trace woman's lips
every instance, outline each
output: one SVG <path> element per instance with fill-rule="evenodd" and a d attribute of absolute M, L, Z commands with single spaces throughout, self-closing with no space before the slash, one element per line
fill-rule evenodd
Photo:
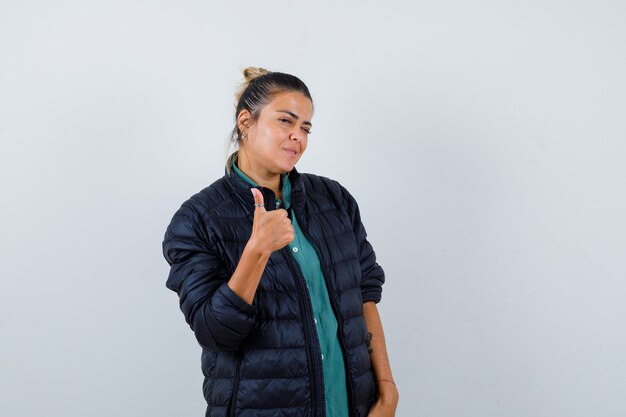
<path fill-rule="evenodd" d="M 295 150 L 285 149 L 284 150 L 291 156 L 294 156 L 298 153 Z"/>

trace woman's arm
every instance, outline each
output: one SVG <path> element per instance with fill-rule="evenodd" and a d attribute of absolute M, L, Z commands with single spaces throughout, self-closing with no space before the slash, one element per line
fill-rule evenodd
<path fill-rule="evenodd" d="M 252 233 L 245 247 L 239 262 L 228 284 L 232 291 L 248 304 L 252 305 L 255 294 L 267 263 L 272 253 L 289 244 L 294 238 L 294 230 L 286 211 L 282 209 L 273 210 L 268 212 L 263 206 L 256 206 L 254 213 Z M 251 189 L 256 204 L 264 204 L 263 195 L 257 188 Z"/>
<path fill-rule="evenodd" d="M 368 330 L 372 335 L 370 346 L 371 350 L 370 357 L 379 392 L 379 396 L 378 400 L 371 410 L 369 416 L 394 416 L 399 398 L 399 394 L 392 375 L 389 359 L 387 353 L 385 339 L 381 320 L 378 311 L 376 302 L 365 302 L 363 306 L 364 316 Z"/>
<path fill-rule="evenodd" d="M 361 270 L 361 293 L 363 304 L 363 313 L 368 331 L 373 335 L 370 343 L 371 351 L 370 357 L 379 393 L 378 399 L 369 412 L 369 417 L 394 417 L 399 397 L 392 375 L 386 348 L 382 324 L 378 312 L 376 304 L 381 300 L 382 286 L 385 281 L 385 275 L 383 269 L 376 261 L 376 255 L 372 246 L 367 239 L 367 233 L 361 221 L 360 212 L 357 202 L 347 189 L 338 183 L 342 193 L 342 200 L 347 206 L 353 228 Z"/>
<path fill-rule="evenodd" d="M 244 301 L 227 285 L 229 274 L 227 266 L 206 233 L 207 228 L 198 214 L 199 210 L 190 203 L 183 204 L 173 217 L 166 231 L 162 245 L 164 257 L 171 267 L 166 284 L 168 288 L 176 292 L 179 297 L 181 310 L 201 346 L 207 349 L 218 351 L 230 351 L 237 350 L 254 326 L 256 318 L 255 308 Z"/>

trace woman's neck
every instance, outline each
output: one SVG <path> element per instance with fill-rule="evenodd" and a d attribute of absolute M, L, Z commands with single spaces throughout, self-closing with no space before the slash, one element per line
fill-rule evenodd
<path fill-rule="evenodd" d="M 273 174 L 259 168 L 250 162 L 246 155 L 239 152 L 235 162 L 240 170 L 257 184 L 272 190 L 277 198 L 282 199 L 282 193 L 280 189 L 280 181 L 281 177 L 280 174 Z"/>

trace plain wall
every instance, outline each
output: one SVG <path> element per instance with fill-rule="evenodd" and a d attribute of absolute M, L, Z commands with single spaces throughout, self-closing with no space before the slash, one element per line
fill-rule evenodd
<path fill-rule="evenodd" d="M 8 417 L 203 416 L 200 349 L 178 306 L 178 297 L 164 286 L 169 269 L 161 253 L 162 234 L 181 202 L 224 174 L 225 143 L 234 122 L 234 92 L 247 65 L 296 74 L 308 84 L 315 102 L 314 129 L 297 170 L 331 177 L 346 186 L 357 199 L 369 237 L 387 277 L 380 306 L 392 367 L 401 395 L 397 416 L 576 417 L 626 415 L 626 302 L 626 165 L 626 4 L 622 1 L 422 1 L 284 2 L 126 1 L 1 2 L 0 9 L 0 236 L 0 415 Z"/>

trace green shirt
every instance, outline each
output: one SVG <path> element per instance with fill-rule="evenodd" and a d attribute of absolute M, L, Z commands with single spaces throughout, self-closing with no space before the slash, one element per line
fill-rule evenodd
<path fill-rule="evenodd" d="M 338 337 L 338 324 L 331 306 L 328 292 L 319 259 L 313 246 L 304 235 L 297 222 L 295 216 L 291 216 L 294 229 L 294 239 L 289 245 L 290 251 L 297 262 L 305 279 L 312 303 L 315 324 L 322 354 L 322 358 L 326 404 L 326 417 L 345 417 L 349 416 L 346 381 L 345 366 Z M 287 173 L 281 176 L 284 209 L 288 210 L 290 206 L 291 186 Z M 232 168 L 245 180 L 253 186 L 259 186 L 239 169 L 233 160 Z M 276 208 L 281 207 L 281 201 L 276 198 Z"/>

